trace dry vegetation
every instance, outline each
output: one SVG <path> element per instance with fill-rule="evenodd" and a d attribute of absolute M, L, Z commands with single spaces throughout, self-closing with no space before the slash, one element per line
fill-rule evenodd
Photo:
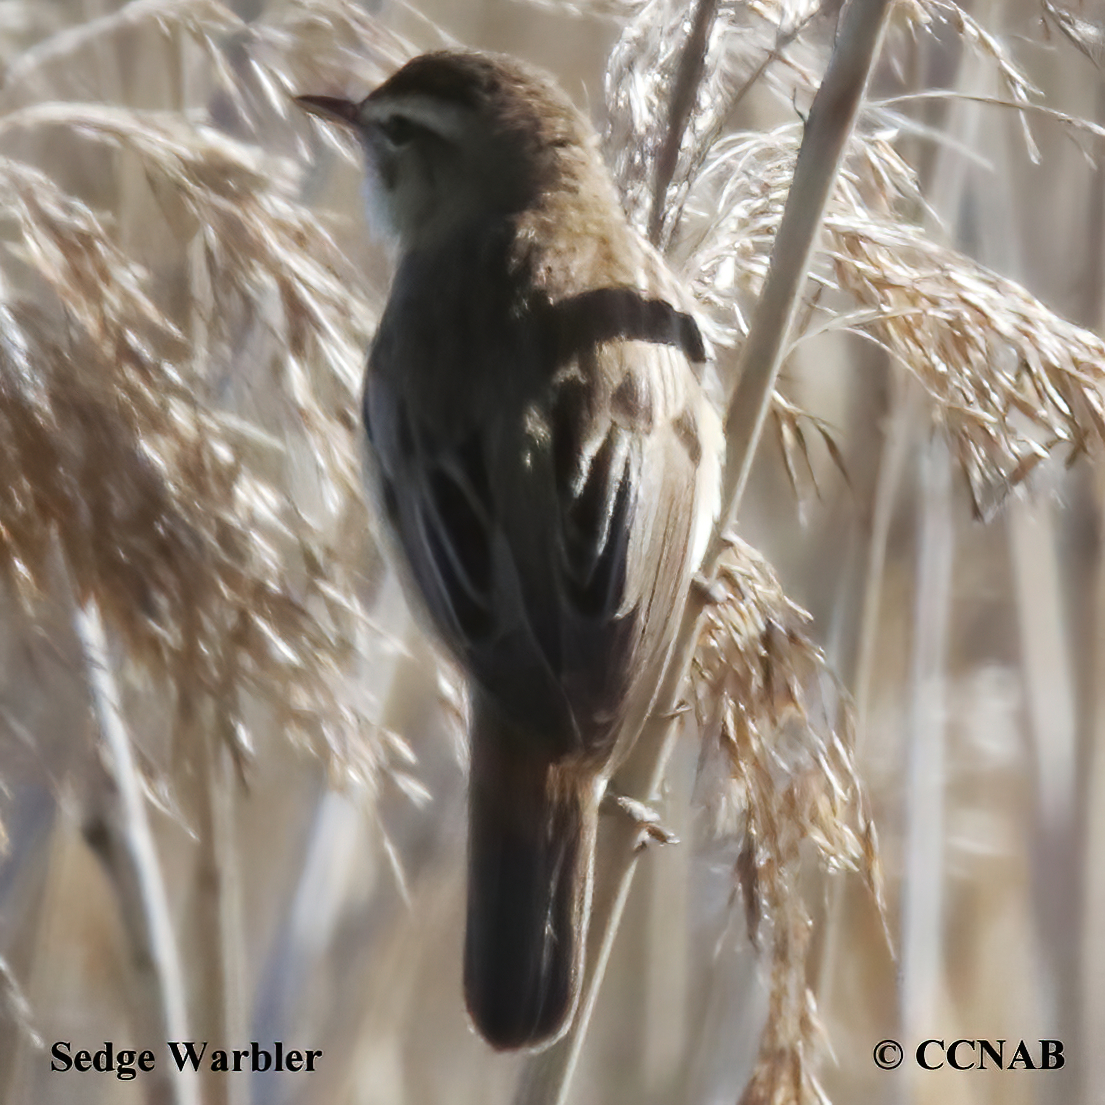
<path fill-rule="evenodd" d="M 1105 252 L 1103 24 L 1090 3 L 900 1 L 831 197 L 789 341 L 759 303 L 802 143 L 820 137 L 823 119 L 809 113 L 833 47 L 839 6 L 794 0 L 492 3 L 441 8 L 447 31 L 397 2 L 373 16 L 352 0 L 133 0 L 128 5 L 0 0 L 0 826 L 0 1102 L 604 1102 L 1091 1102 L 1105 1074 L 1104 863 L 1102 480 Z M 359 378 L 388 274 L 361 225 L 353 152 L 293 110 L 294 92 L 364 92 L 409 54 L 449 38 L 513 50 L 589 83 L 627 209 L 696 290 L 717 351 L 719 404 L 734 388 L 740 349 L 773 325 L 786 359 L 778 382 L 760 365 L 771 414 L 732 529 L 717 533 L 696 636 L 685 633 L 690 676 L 628 783 L 647 799 L 658 759 L 667 769 L 658 809 L 684 842 L 632 860 L 609 827 L 602 878 L 629 898 L 597 904 L 601 925 L 618 934 L 593 1015 L 561 1049 L 539 1060 L 493 1056 L 466 1026 L 459 987 L 463 892 L 463 703 L 454 678 L 410 620 L 375 543 L 360 489 Z M 1064 1040 L 1068 1067 L 1049 1076 L 918 1074 L 907 1056 L 923 1037 Z M 317 1076 L 168 1078 L 165 1039 L 325 1049 Z M 157 1049 L 158 1074 L 133 1080 L 49 1073 L 49 1045 L 56 1040 Z M 879 1072 L 871 1048 L 886 1036 L 907 1044 L 903 1069 Z M 757 444 L 729 420 L 734 455 Z M 571 69 L 556 44 L 585 43 Z"/>

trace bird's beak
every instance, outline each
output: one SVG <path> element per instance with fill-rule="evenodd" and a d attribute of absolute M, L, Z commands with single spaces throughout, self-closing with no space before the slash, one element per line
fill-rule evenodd
<path fill-rule="evenodd" d="M 347 126 L 355 126 L 358 121 L 359 105 L 352 101 L 334 97 L 305 95 L 295 97 L 296 103 L 308 112 L 328 121 L 338 123 Z"/>

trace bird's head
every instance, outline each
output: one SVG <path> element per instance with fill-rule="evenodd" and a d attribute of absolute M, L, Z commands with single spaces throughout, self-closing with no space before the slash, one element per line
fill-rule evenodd
<path fill-rule="evenodd" d="M 550 79 L 510 58 L 465 51 L 443 51 L 415 57 L 360 102 L 317 96 L 298 96 L 298 102 L 311 113 L 354 129 L 364 149 L 369 175 L 367 196 L 371 219 L 405 250 L 434 243 L 475 220 L 522 211 L 598 156 L 594 136 L 588 124 Z"/>

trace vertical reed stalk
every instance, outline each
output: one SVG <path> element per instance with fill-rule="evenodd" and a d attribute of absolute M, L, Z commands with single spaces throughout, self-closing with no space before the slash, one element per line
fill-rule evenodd
<path fill-rule="evenodd" d="M 127 934 L 138 985 L 135 1024 L 153 1041 L 188 1040 L 184 985 L 163 877 L 147 818 L 143 790 L 140 783 L 114 675 L 102 619 L 94 600 L 88 600 L 74 612 L 74 628 L 84 656 L 90 697 L 104 751 L 99 761 L 103 767 L 98 806 L 86 835 L 104 863 L 116 895 Z M 187 1073 L 174 1077 L 169 1063 L 161 1062 L 149 1074 L 146 1088 L 148 1105 L 200 1105 L 195 1082 Z"/>

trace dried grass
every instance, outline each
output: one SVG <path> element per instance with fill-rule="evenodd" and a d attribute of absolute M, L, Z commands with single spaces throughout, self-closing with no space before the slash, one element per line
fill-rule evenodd
<path fill-rule="evenodd" d="M 769 930 L 770 1006 L 755 1070 L 742 1101 L 826 1101 L 817 1076 L 822 1034 L 816 1014 L 816 998 L 805 977 L 812 923 L 799 878 L 810 849 L 823 869 L 860 871 L 883 910 L 876 831 L 866 808 L 854 758 L 850 704 L 836 683 L 821 651 L 805 635 L 810 616 L 788 599 L 771 567 L 748 545 L 734 538 L 718 564 L 703 617 L 692 669 L 693 702 L 704 744 L 704 761 L 714 773 L 713 831 L 742 842 L 734 875 L 742 896 L 749 935 L 758 946 L 763 928 Z"/>
<path fill-rule="evenodd" d="M 970 486 L 976 515 L 990 517 L 1011 489 L 1021 483 L 1056 446 L 1066 446 L 1068 464 L 1082 453 L 1105 442 L 1105 343 L 1095 335 L 1056 316 L 1022 288 L 900 223 L 878 222 L 869 218 L 860 223 L 843 219 L 830 223 L 838 281 L 874 316 L 863 328 L 916 374 L 928 392 Z"/>
<path fill-rule="evenodd" d="M 762 81 L 779 99 L 788 100 L 799 88 L 809 94 L 816 87 L 814 71 L 804 63 L 817 57 L 817 48 L 786 49 L 815 16 L 817 4 L 720 5 L 709 34 L 705 68 L 694 95 L 693 107 L 680 141 L 658 240 L 667 248 L 680 222 L 688 189 L 751 84 Z M 668 121 L 668 100 L 689 35 L 684 6 L 667 0 L 649 0 L 625 27 L 610 56 L 604 81 L 608 120 L 603 143 L 629 215 L 644 230 L 652 203 L 657 158 L 663 148 Z"/>
<path fill-rule="evenodd" d="M 849 329 L 868 335 L 915 374 L 934 400 L 934 416 L 950 436 L 980 516 L 989 518 L 1007 495 L 1058 445 L 1068 446 L 1067 461 L 1101 441 L 1105 423 L 1101 386 L 1105 369 L 1105 344 L 1097 336 L 1062 319 L 1023 288 L 932 239 L 903 219 L 904 212 L 924 210 L 912 172 L 884 136 L 876 133 L 858 142 L 826 219 L 830 267 L 818 275 L 823 288 L 847 293 L 855 307 L 831 308 L 827 321 L 811 312 L 812 333 Z M 721 144 L 691 194 L 698 218 L 696 236 L 682 245 L 693 287 L 712 312 L 718 333 L 736 342 L 747 327 L 743 307 L 758 292 L 766 271 L 766 253 L 781 215 L 798 142 L 793 127 L 766 135 L 740 136 Z M 794 426 L 795 404 L 784 393 L 778 403 L 781 425 Z"/>
<path fill-rule="evenodd" d="M 46 38 L 9 67 L 0 95 L 0 188 L 6 196 L 0 306 L 0 575 L 32 619 L 55 580 L 46 567 L 60 548 L 80 602 L 96 603 L 130 664 L 141 665 L 178 712 L 211 703 L 241 757 L 250 745 L 251 700 L 266 704 L 265 724 L 307 740 L 336 766 L 374 784 L 385 770 L 416 796 L 406 736 L 378 727 L 379 703 L 360 689 L 379 570 L 359 487 L 358 398 L 363 361 L 381 291 L 351 259 L 344 227 L 313 208 L 313 182 L 301 174 L 323 137 L 291 114 L 290 92 L 362 91 L 414 50 L 351 0 L 304 0 L 248 25 L 215 0 L 140 0 L 102 18 Z M 769 947 L 770 1007 L 746 1101 L 824 1101 L 817 1061 L 823 1045 L 807 964 L 812 925 L 802 870 L 859 870 L 882 908 L 876 839 L 856 768 L 849 707 L 808 625 L 762 557 L 733 539 L 708 593 L 692 675 L 694 711 L 720 785 L 715 828 L 742 841 L 735 876 L 752 936 Z M 875 105 L 854 139 L 825 224 L 825 248 L 798 340 L 847 329 L 871 339 L 920 379 L 971 487 L 976 510 L 986 516 L 1058 446 L 1066 459 L 1097 450 L 1105 429 L 1101 387 L 1105 346 L 1016 285 L 923 234 L 924 197 L 899 148 L 905 123 Z M 812 3 L 721 3 L 706 42 L 705 66 L 678 142 L 658 235 L 710 314 L 719 347 L 739 347 L 764 278 L 802 135 L 798 121 L 752 133 L 734 130 L 755 102 L 791 113 L 814 94 L 833 29 Z M 646 225 L 660 152 L 671 125 L 667 99 L 687 43 L 686 5 L 670 0 L 546 5 L 624 24 L 607 71 L 607 146 L 631 216 Z M 93 104 L 47 102 L 40 90 L 114 37 L 144 29 L 199 50 L 211 96 L 170 113 Z M 160 228 L 179 248 L 175 276 L 141 267 L 126 219 L 71 193 L 25 154 L 57 135 L 98 150 L 152 196 Z M 918 0 L 900 9 L 910 36 L 946 30 L 996 74 L 1016 109 L 1047 111 L 1008 47 L 968 12 L 945 0 Z M 776 401 L 777 424 L 793 483 L 799 457 L 810 463 L 803 427 L 813 426 L 843 469 L 833 433 L 787 393 Z M 1045 1 L 1046 18 L 1089 59 L 1099 65 L 1100 25 Z M 28 1019 L 1 960 L 4 1008 Z M 16 28 L 30 39 L 45 28 Z"/>
<path fill-rule="evenodd" d="M 93 597 L 137 661 L 170 685 L 179 704 L 201 695 L 217 700 L 244 748 L 249 744 L 240 697 L 248 692 L 267 703 L 276 724 L 328 752 L 341 751 L 367 780 L 389 756 L 348 684 L 356 636 L 365 625 L 364 581 L 374 555 L 361 536 L 369 531 L 362 502 L 357 414 L 361 367 L 374 316 L 362 278 L 321 222 L 298 198 L 296 165 L 177 115 L 70 102 L 22 107 L 0 117 L 0 141 L 61 129 L 133 155 L 181 249 L 192 250 L 193 294 L 185 317 L 174 321 L 154 299 L 152 276 L 128 258 L 110 224 L 31 165 L 4 157 L 0 172 L 17 238 L 7 246 L 22 293 L 5 295 L 0 410 L 7 441 L 0 498 L 0 569 L 27 604 L 47 587 L 48 548 L 59 540 L 82 602 Z M 151 20 L 165 32 L 214 42 L 232 20 L 221 4 L 142 4 L 41 49 L 40 60 L 76 49 L 85 36 L 111 33 L 138 20 Z M 242 354 L 243 328 L 258 358 L 251 388 L 264 396 L 250 421 L 220 401 L 227 369 Z M 319 5 L 298 5 L 289 24 L 259 34 L 269 53 L 320 26 Z M 300 455 L 310 456 L 318 496 L 309 509 L 296 508 L 285 482 Z M 365 18 L 344 5 L 351 38 L 369 32 Z"/>

